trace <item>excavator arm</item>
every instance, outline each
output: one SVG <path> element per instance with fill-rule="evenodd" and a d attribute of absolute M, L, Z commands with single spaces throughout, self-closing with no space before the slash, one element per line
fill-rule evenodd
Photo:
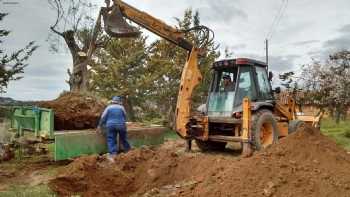
<path fill-rule="evenodd" d="M 188 137 L 187 128 L 190 118 L 191 103 L 192 93 L 195 87 L 200 83 L 202 76 L 198 66 L 198 57 L 202 50 L 200 46 L 196 46 L 191 42 L 185 39 L 185 32 L 179 30 L 166 24 L 160 20 L 150 15 L 135 8 L 120 0 L 114 0 L 113 6 L 109 6 L 109 1 L 107 0 L 107 7 L 103 7 L 100 12 L 103 17 L 104 23 L 104 28 L 108 35 L 115 37 L 133 37 L 138 35 L 139 33 L 137 29 L 129 25 L 124 19 L 124 17 L 174 44 L 188 51 L 188 57 L 184 67 L 182 73 L 178 96 L 176 110 L 176 130 L 179 135 L 184 138 Z M 200 45 L 210 40 L 208 34 L 212 31 L 202 25 L 196 29 L 205 29 L 207 33 L 204 33 L 204 41 Z"/>
<path fill-rule="evenodd" d="M 139 10 L 128 4 L 120 0 L 114 0 L 114 4 L 106 9 L 108 13 L 104 15 L 105 27 L 106 31 L 110 36 L 117 37 L 122 37 L 127 35 L 127 28 L 121 29 L 121 27 L 125 22 L 122 17 L 124 17 L 130 20 L 144 28 L 169 41 L 181 47 L 186 50 L 191 51 L 193 47 L 192 43 L 186 40 L 184 32 L 181 31 L 166 24 L 162 21 L 144 12 Z"/>

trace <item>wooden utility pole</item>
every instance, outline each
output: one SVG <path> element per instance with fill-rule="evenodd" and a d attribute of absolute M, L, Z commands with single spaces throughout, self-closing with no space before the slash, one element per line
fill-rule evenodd
<path fill-rule="evenodd" d="M 265 45 L 266 57 L 267 71 L 268 69 L 268 59 L 269 61 L 268 56 L 268 39 L 265 40 Z"/>

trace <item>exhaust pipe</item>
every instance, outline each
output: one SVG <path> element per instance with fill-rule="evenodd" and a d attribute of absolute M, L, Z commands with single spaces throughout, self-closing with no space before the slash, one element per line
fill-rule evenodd
<path fill-rule="evenodd" d="M 126 22 L 120 9 L 119 6 L 113 6 L 110 8 L 105 9 L 102 13 L 104 24 L 104 28 L 106 32 L 109 36 L 118 38 L 133 37 L 137 37 L 140 35 L 140 31 L 137 28 L 130 25 Z"/>

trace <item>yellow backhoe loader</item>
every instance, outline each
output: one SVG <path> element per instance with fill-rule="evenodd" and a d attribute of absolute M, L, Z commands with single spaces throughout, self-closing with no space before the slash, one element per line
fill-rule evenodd
<path fill-rule="evenodd" d="M 285 98 L 284 102 L 275 99 L 274 93 L 279 93 L 278 89 L 273 91 L 271 85 L 272 73 L 267 73 L 267 65 L 263 62 L 251 59 L 243 58 L 230 59 L 214 62 L 212 66 L 212 79 L 206 104 L 201 107 L 201 112 L 195 116 L 191 116 L 191 100 L 193 89 L 202 81 L 202 76 L 198 67 L 198 59 L 202 52 L 202 48 L 213 39 L 213 32 L 208 28 L 204 26 L 195 27 L 185 32 L 170 26 L 158 19 L 127 4 L 120 0 L 114 0 L 112 4 L 107 0 L 107 6 L 101 8 L 96 27 L 95 32 L 100 28 L 102 15 L 105 32 L 112 37 L 131 37 L 139 35 L 137 29 L 126 23 L 125 18 L 152 32 L 174 44 L 188 51 L 188 58 L 183 68 L 176 108 L 176 131 L 180 136 L 188 141 L 189 149 L 193 139 L 201 150 L 224 149 L 227 142 L 242 142 L 243 155 L 250 155 L 253 150 L 260 150 L 278 141 L 280 137 L 286 136 L 294 131 L 305 122 L 296 118 L 295 103 L 292 98 Z M 205 36 L 197 45 L 185 39 L 185 34 L 189 31 L 202 31 Z M 90 48 L 94 47 L 92 42 Z"/>

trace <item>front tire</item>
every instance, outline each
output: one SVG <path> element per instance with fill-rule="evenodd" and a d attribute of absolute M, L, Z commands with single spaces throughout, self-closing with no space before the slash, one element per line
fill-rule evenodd
<path fill-rule="evenodd" d="M 252 135 L 253 143 L 255 150 L 259 150 L 264 149 L 278 141 L 278 137 L 279 135 L 277 127 L 277 121 L 276 121 L 274 116 L 270 110 L 267 110 L 263 109 L 265 110 L 260 110 L 256 112 L 253 114 L 252 131 Z"/>

